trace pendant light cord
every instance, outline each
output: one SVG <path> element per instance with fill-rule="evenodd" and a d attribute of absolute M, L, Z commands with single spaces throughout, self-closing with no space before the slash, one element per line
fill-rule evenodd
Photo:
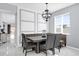
<path fill-rule="evenodd" d="M 46 9 L 48 9 L 48 3 L 44 3 L 46 4 Z"/>

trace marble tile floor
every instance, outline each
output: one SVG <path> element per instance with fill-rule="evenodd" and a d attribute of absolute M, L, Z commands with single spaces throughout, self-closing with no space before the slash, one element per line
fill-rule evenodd
<path fill-rule="evenodd" d="M 0 46 L 0 56 L 24 56 L 24 54 L 22 48 L 23 47 L 16 47 L 15 45 L 8 43 L 6 43 Z M 79 56 L 79 51 L 77 50 L 72 49 L 67 47 L 63 47 L 60 52 L 60 54 L 57 48 L 55 51 L 56 51 L 56 54 L 54 56 Z M 33 50 L 32 52 L 28 52 L 27 56 L 46 56 L 43 52 L 36 54 Z M 51 51 L 48 51 L 48 56 L 53 56 L 52 53 Z"/>

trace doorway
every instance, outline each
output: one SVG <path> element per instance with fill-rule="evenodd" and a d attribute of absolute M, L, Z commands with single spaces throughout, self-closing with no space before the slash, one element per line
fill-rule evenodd
<path fill-rule="evenodd" d="M 17 7 L 9 4 L 7 4 L 3 3 L 5 4 L 0 4 L 0 56 L 3 55 L 1 56 L 5 55 L 3 56 L 10 55 L 11 55 L 12 51 L 13 50 L 14 50 L 15 47 L 13 46 L 16 46 L 16 13 Z M 7 7 L 7 8 L 6 9 L 6 7 Z M 15 52 L 13 52 L 13 53 L 14 53 Z"/>

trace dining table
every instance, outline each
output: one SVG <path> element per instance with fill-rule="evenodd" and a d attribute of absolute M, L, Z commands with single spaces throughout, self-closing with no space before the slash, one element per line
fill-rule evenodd
<path fill-rule="evenodd" d="M 63 40 L 65 42 L 63 43 L 66 47 L 66 35 L 62 34 L 49 33 L 45 33 L 47 34 L 47 38 L 42 38 L 42 33 L 35 33 L 33 34 L 26 34 L 26 37 L 30 39 L 32 41 L 36 43 L 36 53 L 40 53 L 40 42 L 46 41 L 46 39 L 50 39 L 48 40 L 54 39 L 59 40 Z M 52 46 L 48 44 L 50 48 Z M 61 39 L 58 38 L 59 36 L 60 38 Z"/>
<path fill-rule="evenodd" d="M 36 43 L 36 53 L 40 53 L 40 42 L 47 40 L 45 39 L 47 38 L 42 38 L 42 36 L 35 36 L 31 37 L 26 37 Z"/>

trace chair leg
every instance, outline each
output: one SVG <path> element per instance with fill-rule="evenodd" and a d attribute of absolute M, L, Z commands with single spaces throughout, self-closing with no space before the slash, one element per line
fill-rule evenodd
<path fill-rule="evenodd" d="M 61 49 L 60 45 L 58 48 L 58 49 L 60 53 L 60 47 Z"/>
<path fill-rule="evenodd" d="M 52 49 L 52 54 L 55 55 L 55 49 Z"/>
<path fill-rule="evenodd" d="M 61 44 L 61 42 L 59 47 L 58 45 L 58 47 L 60 53 Z"/>
<path fill-rule="evenodd" d="M 59 47 L 59 51 L 60 53 L 60 49 Z"/>
<path fill-rule="evenodd" d="M 47 55 L 47 50 L 46 52 L 46 57 Z"/>
<path fill-rule="evenodd" d="M 24 52 L 24 47 L 23 49 L 23 54 Z"/>
<path fill-rule="evenodd" d="M 25 56 L 27 55 L 27 51 L 26 49 Z"/>
<path fill-rule="evenodd" d="M 46 57 L 47 55 L 47 50 L 46 52 Z"/>

